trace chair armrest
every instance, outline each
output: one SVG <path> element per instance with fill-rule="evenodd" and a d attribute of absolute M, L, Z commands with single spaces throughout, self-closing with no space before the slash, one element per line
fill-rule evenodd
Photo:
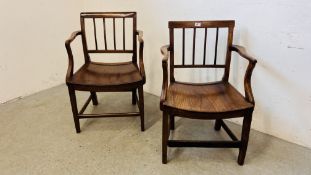
<path fill-rule="evenodd" d="M 169 49 L 169 45 L 166 45 L 161 47 L 161 52 L 164 57 L 163 57 L 162 61 L 163 77 L 162 90 L 160 100 L 160 106 L 162 106 L 163 102 L 166 100 L 168 84 L 168 64 L 169 52 L 170 54 Z"/>
<path fill-rule="evenodd" d="M 244 47 L 236 45 L 233 45 L 230 49 L 231 51 L 235 51 L 236 52 L 242 57 L 248 60 L 249 62 L 247 69 L 245 73 L 244 79 L 244 83 L 245 99 L 249 102 L 253 104 L 255 104 L 255 102 L 252 91 L 251 83 L 251 79 L 252 73 L 254 69 L 257 62 L 258 61 L 254 58 L 248 55 Z"/>
<path fill-rule="evenodd" d="M 137 39 L 138 37 L 139 47 L 139 63 L 140 73 L 143 78 L 144 82 L 146 81 L 145 71 L 144 67 L 143 56 L 143 50 L 144 46 L 143 33 L 142 31 L 137 30 L 136 34 L 138 35 Z"/>
<path fill-rule="evenodd" d="M 239 53 L 239 55 L 246 59 L 253 64 L 256 64 L 257 62 L 258 61 L 247 53 L 245 47 L 237 45 L 232 45 L 230 48 L 231 51 L 235 51 L 235 52 Z"/>
<path fill-rule="evenodd" d="M 138 35 L 138 39 L 139 43 L 144 43 L 143 36 L 143 31 L 139 30 L 137 30 L 136 34 Z"/>
<path fill-rule="evenodd" d="M 69 38 L 65 41 L 65 45 L 67 52 L 69 61 L 66 77 L 66 81 L 68 81 L 73 74 L 74 64 L 73 56 L 71 47 L 70 45 L 73 40 L 79 35 L 81 35 L 81 31 L 76 31 L 74 32 L 73 32 Z"/>

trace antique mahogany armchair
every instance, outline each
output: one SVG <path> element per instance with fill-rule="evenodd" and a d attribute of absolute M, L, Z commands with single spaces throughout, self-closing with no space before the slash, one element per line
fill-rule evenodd
<path fill-rule="evenodd" d="M 144 131 L 144 107 L 143 86 L 145 83 L 145 75 L 143 59 L 143 50 L 144 42 L 142 38 L 142 32 L 136 29 L 136 12 L 88 12 L 80 14 L 81 31 L 75 31 L 65 43 L 69 59 L 69 63 L 66 78 L 66 83 L 68 87 L 72 110 L 76 131 L 78 134 L 80 131 L 80 126 L 79 119 L 91 118 L 110 117 L 140 116 L 141 124 L 141 131 Z M 138 101 L 139 112 L 117 113 L 91 114 L 84 114 L 84 112 L 91 100 L 94 106 L 98 104 L 96 92 L 117 92 L 121 91 L 127 91 L 132 92 L 132 104 L 134 105 Z M 79 35 L 81 36 L 85 63 L 83 66 L 74 73 L 74 61 L 72 51 L 70 45 L 73 40 Z M 94 54 L 103 54 L 111 56 L 107 54 L 126 54 L 131 56 L 129 62 L 116 62 L 112 63 L 94 62 L 92 56 Z M 75 91 L 89 91 L 90 95 L 80 111 L 78 111 L 76 99 Z M 118 46 L 116 33 L 121 31 L 122 40 L 120 41 L 122 44 Z M 87 31 L 93 34 L 86 33 L 86 22 L 91 23 L 92 29 Z M 139 43 L 139 61 L 137 64 L 137 39 Z M 130 31 L 130 37 L 126 37 L 126 28 Z M 102 34 L 102 42 L 100 43 L 98 39 L 99 34 Z M 130 41 L 130 49 L 126 44 L 126 40 Z M 131 24 L 129 29 L 126 24 Z M 117 26 L 121 26 L 117 32 Z M 100 33 L 99 25 L 102 28 Z M 138 98 L 136 93 L 138 89 Z M 93 37 L 93 41 L 89 39 Z M 89 46 L 93 43 L 93 47 Z M 109 24 L 112 25 L 109 29 Z M 111 37 L 108 37 L 111 32 Z"/>
<path fill-rule="evenodd" d="M 162 61 L 163 75 L 163 81 L 162 92 L 160 100 L 160 108 L 163 112 L 162 149 L 162 163 L 167 163 L 167 147 L 207 147 L 230 148 L 239 148 L 238 164 L 243 166 L 246 153 L 248 142 L 252 116 L 255 104 L 251 86 L 251 75 L 257 61 L 246 53 L 243 47 L 232 44 L 235 21 L 229 20 L 227 21 L 170 21 L 168 25 L 169 29 L 170 44 L 161 48 L 161 51 L 164 56 Z M 219 130 L 223 128 L 233 141 L 205 141 L 183 140 L 169 140 L 170 130 L 174 130 L 174 116 L 184 117 L 194 119 L 216 120 L 214 130 Z M 223 78 L 219 81 L 206 83 L 194 83 L 175 81 L 174 70 L 182 68 L 216 68 L 224 70 Z M 229 75 L 231 56 L 232 51 L 236 52 L 249 62 L 244 79 L 245 96 L 241 95 L 228 81 Z M 241 139 L 239 140 L 228 127 L 225 123 L 223 119 L 234 118 L 237 117 L 244 117 L 243 120 Z M 218 41 L 220 29 L 227 31 L 227 35 L 225 49 L 225 55 L 224 64 L 217 63 Z M 208 64 L 206 60 L 207 46 L 207 30 L 215 30 L 215 42 L 213 63 Z M 193 31 L 192 46 L 192 63 L 185 64 L 185 29 Z M 174 48 L 175 41 L 174 36 L 177 30 L 181 30 L 182 36 L 182 47 L 181 51 L 182 59 L 181 64 L 176 64 L 176 59 L 173 55 L 177 53 Z M 195 61 L 196 57 L 195 54 L 196 48 L 202 48 L 203 54 L 203 60 L 200 64 Z M 196 34 L 198 30 L 203 31 L 203 38 L 202 46 L 196 45 Z M 168 61 L 170 65 L 168 70 Z M 168 80 L 168 71 L 170 75 Z"/>

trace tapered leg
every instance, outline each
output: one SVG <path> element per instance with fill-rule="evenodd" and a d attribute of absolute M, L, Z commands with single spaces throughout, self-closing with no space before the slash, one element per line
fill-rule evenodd
<path fill-rule="evenodd" d="M 214 127 L 215 130 L 218 131 L 221 129 L 221 119 L 216 119 Z"/>
<path fill-rule="evenodd" d="M 165 112 L 163 112 L 163 117 L 162 122 L 163 120 L 162 127 L 162 163 L 165 164 L 167 163 L 167 150 L 168 134 L 169 130 L 168 125 L 168 114 Z"/>
<path fill-rule="evenodd" d="M 144 131 L 145 130 L 144 125 L 144 101 L 143 90 L 143 86 L 142 86 L 138 88 L 139 98 L 139 108 L 140 112 L 141 126 L 141 131 Z M 135 95 L 136 97 L 136 93 L 135 91 Z"/>
<path fill-rule="evenodd" d="M 250 130 L 252 118 L 252 113 L 251 113 L 247 115 L 246 115 L 243 120 L 242 132 L 241 137 L 241 147 L 239 149 L 238 164 L 243 166 L 245 158 L 248 144 Z"/>
<path fill-rule="evenodd" d="M 169 119 L 170 117 L 170 129 L 173 130 L 175 129 L 175 116 L 171 115 L 170 115 Z"/>
<path fill-rule="evenodd" d="M 70 99 L 72 110 L 74 122 L 75 123 L 76 133 L 80 133 L 81 132 L 80 127 L 79 119 L 77 115 L 78 115 L 78 112 L 76 99 L 75 90 L 70 87 L 68 87 Z"/>
<path fill-rule="evenodd" d="M 91 94 L 92 101 L 93 105 L 98 105 L 98 101 L 97 97 L 96 92 L 90 92 Z"/>
<path fill-rule="evenodd" d="M 136 89 L 132 91 L 132 104 L 135 105 L 136 103 Z"/>

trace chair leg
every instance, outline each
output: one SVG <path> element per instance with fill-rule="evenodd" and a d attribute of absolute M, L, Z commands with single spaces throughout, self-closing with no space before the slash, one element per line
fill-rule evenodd
<path fill-rule="evenodd" d="M 76 130 L 76 133 L 80 133 L 81 132 L 80 127 L 79 119 L 77 115 L 78 115 L 78 112 L 76 99 L 75 90 L 70 87 L 68 87 L 70 99 L 71 105 L 73 116 L 74 121 Z"/>
<path fill-rule="evenodd" d="M 168 125 L 168 114 L 165 112 L 163 112 L 162 127 L 162 163 L 165 164 L 167 163 L 167 151 L 168 135 L 169 130 Z"/>
<path fill-rule="evenodd" d="M 221 119 L 216 119 L 214 127 L 215 130 L 218 131 L 221 129 Z"/>
<path fill-rule="evenodd" d="M 139 98 L 139 107 L 140 113 L 141 127 L 141 131 L 144 131 L 145 130 L 144 125 L 144 99 L 143 90 L 143 86 L 142 86 L 138 88 Z M 136 95 L 136 90 L 135 92 L 135 97 Z M 136 99 L 135 102 L 136 104 Z M 134 95 L 134 92 L 133 93 Z"/>
<path fill-rule="evenodd" d="M 90 92 L 91 94 L 92 101 L 93 105 L 98 105 L 98 101 L 97 97 L 96 92 Z"/>
<path fill-rule="evenodd" d="M 170 117 L 170 129 L 173 130 L 175 129 L 175 116 L 171 115 L 170 115 L 169 119 Z"/>
<path fill-rule="evenodd" d="M 134 90 L 132 90 L 132 104 L 135 105 L 136 105 L 136 89 Z"/>
<path fill-rule="evenodd" d="M 242 132 L 241 137 L 241 147 L 239 148 L 238 163 L 239 165 L 243 165 L 244 163 L 245 158 L 248 144 L 250 130 L 252 118 L 252 113 L 246 115 L 243 120 Z"/>

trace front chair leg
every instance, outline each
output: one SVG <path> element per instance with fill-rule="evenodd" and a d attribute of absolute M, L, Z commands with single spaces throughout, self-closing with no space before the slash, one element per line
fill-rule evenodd
<path fill-rule="evenodd" d="M 98 105 L 98 101 L 97 97 L 96 92 L 89 92 L 91 93 L 91 97 L 93 105 Z"/>
<path fill-rule="evenodd" d="M 162 163 L 165 164 L 167 163 L 167 150 L 168 136 L 169 132 L 168 123 L 168 114 L 165 112 L 163 112 L 162 127 Z"/>
<path fill-rule="evenodd" d="M 132 104 L 135 105 L 136 105 L 136 89 L 134 90 L 132 90 Z"/>
<path fill-rule="evenodd" d="M 70 87 L 68 87 L 70 99 L 71 105 L 73 116 L 74 121 L 76 130 L 76 133 L 80 133 L 81 132 L 80 127 L 79 119 L 77 115 L 78 115 L 78 112 L 76 99 L 75 90 Z"/>
<path fill-rule="evenodd" d="M 171 115 L 170 115 L 169 119 L 170 117 L 170 129 L 173 130 L 175 129 L 175 116 Z"/>
<path fill-rule="evenodd" d="M 243 120 L 242 132 L 241 137 L 241 145 L 239 149 L 238 162 L 239 165 L 243 165 L 244 163 L 245 158 L 248 144 L 249 136 L 251 125 L 252 117 L 252 113 L 251 113 L 247 115 L 246 115 Z"/>
<path fill-rule="evenodd" d="M 138 88 L 139 98 L 139 107 L 140 113 L 141 127 L 141 131 L 144 131 L 145 130 L 144 125 L 144 99 L 143 90 L 143 86 L 142 86 Z M 135 98 L 136 96 L 136 90 L 135 92 Z M 133 93 L 134 95 L 134 90 Z"/>

